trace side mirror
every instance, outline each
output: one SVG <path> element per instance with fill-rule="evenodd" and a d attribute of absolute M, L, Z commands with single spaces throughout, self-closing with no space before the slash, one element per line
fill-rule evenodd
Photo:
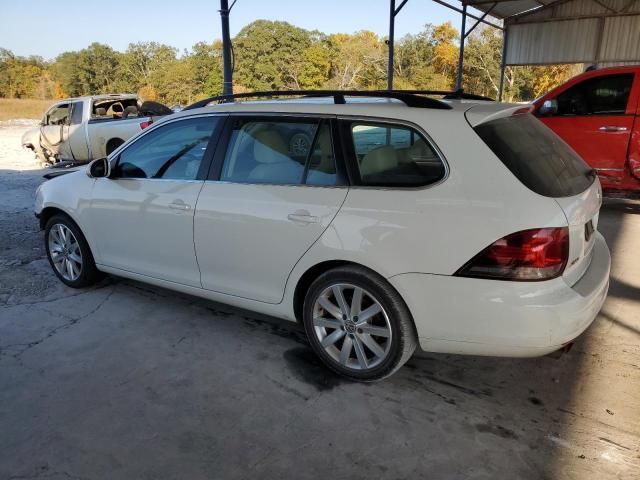
<path fill-rule="evenodd" d="M 545 100 L 539 110 L 539 114 L 542 116 L 551 116 L 557 114 L 558 108 L 558 103 L 556 99 L 552 99 L 548 100 Z"/>
<path fill-rule="evenodd" d="M 111 171 L 110 164 L 109 160 L 105 157 L 92 161 L 87 168 L 87 175 L 92 178 L 105 178 L 110 176 Z"/>

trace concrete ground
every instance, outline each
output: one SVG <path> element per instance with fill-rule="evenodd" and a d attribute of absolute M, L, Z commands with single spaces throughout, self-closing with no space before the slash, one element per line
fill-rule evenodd
<path fill-rule="evenodd" d="M 31 212 L 32 196 L 42 172 L 0 167 L 0 479 L 254 479 L 258 478 L 403 479 L 638 479 L 640 473 L 640 204 L 611 202 L 602 210 L 600 227 L 609 243 L 614 259 L 610 295 L 598 319 L 566 356 L 522 360 L 418 354 L 392 378 L 372 385 L 345 382 L 322 367 L 308 348 L 302 332 L 294 325 L 127 280 L 109 279 L 95 288 L 78 291 L 65 288 L 51 272 L 45 260 L 42 235 Z"/>

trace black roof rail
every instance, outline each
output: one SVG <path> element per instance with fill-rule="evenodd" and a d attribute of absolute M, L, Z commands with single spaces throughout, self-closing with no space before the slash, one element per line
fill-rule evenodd
<path fill-rule="evenodd" d="M 333 97 L 335 104 L 346 104 L 346 97 L 364 97 L 387 98 L 395 99 L 403 102 L 409 107 L 421 108 L 444 109 L 451 109 L 452 107 L 446 103 L 436 99 L 426 97 L 403 91 L 371 90 L 372 91 L 360 90 L 287 90 L 285 91 L 273 91 L 247 92 L 228 95 L 221 95 L 203 99 L 188 106 L 182 111 L 203 107 L 215 102 L 222 103 L 244 98 L 270 98 L 292 96 L 299 96 L 305 98 Z"/>
<path fill-rule="evenodd" d="M 439 90 L 394 90 L 394 92 L 404 93 L 418 95 L 442 95 L 444 100 L 445 99 L 449 100 L 454 99 L 463 99 L 474 100 L 491 101 L 495 101 L 495 99 L 485 96 L 468 93 L 461 89 L 453 91 Z"/>

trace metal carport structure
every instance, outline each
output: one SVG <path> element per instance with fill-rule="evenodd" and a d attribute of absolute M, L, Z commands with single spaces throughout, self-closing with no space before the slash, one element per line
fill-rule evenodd
<path fill-rule="evenodd" d="M 503 52 L 500 93 L 502 88 L 505 66 L 583 63 L 599 66 L 640 63 L 640 0 L 463 0 L 463 4 L 477 9 L 503 21 Z"/>
<path fill-rule="evenodd" d="M 506 66 L 586 63 L 599 66 L 621 64 L 640 63 L 640 0 L 461 0 L 455 4 L 450 0 L 431 0 L 461 14 L 461 34 L 456 89 L 462 88 L 462 73 L 465 39 L 481 22 L 503 31 L 503 43 L 499 95 L 501 101 Z M 224 66 L 224 94 L 232 93 L 231 45 L 229 33 L 229 14 L 236 0 L 229 7 L 228 0 L 220 0 Z M 388 90 L 393 89 L 393 73 L 395 18 L 409 0 L 389 0 L 388 73 Z M 468 18 L 476 21 L 467 29 Z M 501 21 L 502 25 L 492 22 L 488 17 Z M 478 13 L 469 12 L 469 8 L 475 9 Z"/>

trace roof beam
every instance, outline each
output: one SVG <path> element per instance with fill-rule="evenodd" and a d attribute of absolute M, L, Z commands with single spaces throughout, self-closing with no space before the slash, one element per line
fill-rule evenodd
<path fill-rule="evenodd" d="M 499 30 L 503 30 L 503 27 L 483 19 L 475 15 L 466 12 L 466 16 L 475 19 L 473 20 L 478 20 L 482 23 L 493 27 Z M 433 0 L 434 2 L 459 13 L 462 14 L 463 10 L 454 6 L 449 4 L 442 0 Z M 486 3 L 495 3 L 496 0 L 493 1 Z"/>
<path fill-rule="evenodd" d="M 565 21 L 586 19 L 603 18 L 610 18 L 632 16 L 639 16 L 640 12 L 623 12 L 624 13 L 598 14 L 579 15 L 556 18 L 556 17 L 541 19 L 528 19 L 526 14 L 512 16 L 505 19 L 505 23 L 509 25 L 518 25 L 532 23 L 537 23 L 560 22 Z M 539 10 L 535 11 L 539 13 Z"/>

